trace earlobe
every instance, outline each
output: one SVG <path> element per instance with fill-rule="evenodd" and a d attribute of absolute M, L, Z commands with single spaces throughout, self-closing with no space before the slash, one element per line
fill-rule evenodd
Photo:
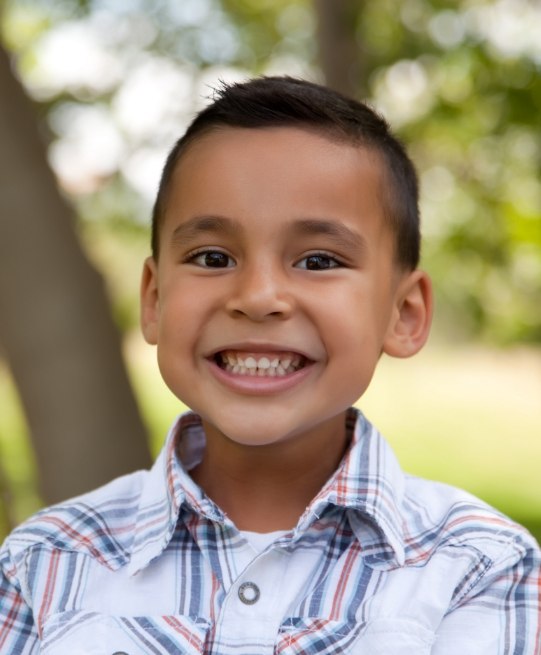
<path fill-rule="evenodd" d="M 140 297 L 141 311 L 140 318 L 142 333 L 148 344 L 157 345 L 159 308 L 157 269 L 157 265 L 153 257 L 148 257 L 145 261 L 141 280 Z"/>
<path fill-rule="evenodd" d="M 391 356 L 402 358 L 409 357 L 417 353 L 425 344 L 429 334 L 431 324 L 433 300 L 431 282 L 429 276 L 421 270 L 415 270 L 401 281 L 397 290 L 395 312 L 383 345 L 383 352 Z"/>

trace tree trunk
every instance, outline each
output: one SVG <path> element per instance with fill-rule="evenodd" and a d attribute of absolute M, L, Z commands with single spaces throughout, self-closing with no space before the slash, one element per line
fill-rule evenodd
<path fill-rule="evenodd" d="M 8 360 L 23 403 L 38 464 L 41 491 L 46 502 L 53 502 L 91 489 L 119 475 L 149 464 L 150 458 L 146 435 L 127 377 L 121 355 L 120 338 L 112 320 L 102 279 L 85 257 L 75 233 L 73 212 L 60 194 L 48 165 L 33 109 L 12 69 L 6 52 L 0 48 L 0 342 Z"/>
<path fill-rule="evenodd" d="M 319 61 L 327 86 L 351 97 L 365 96 L 367 92 L 366 81 L 362 64 L 362 56 L 361 47 L 357 38 L 357 20 L 363 4 L 362 0 L 314 0 L 314 8 L 317 19 L 317 26 Z"/>

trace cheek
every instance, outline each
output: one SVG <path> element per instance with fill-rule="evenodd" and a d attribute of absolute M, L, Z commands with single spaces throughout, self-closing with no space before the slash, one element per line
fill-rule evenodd
<path fill-rule="evenodd" d="M 207 288 L 202 288 L 196 283 L 172 280 L 164 286 L 160 296 L 161 300 L 160 308 L 161 328 L 162 332 L 168 335 L 181 333 L 185 331 L 189 332 L 197 329 L 202 319 L 201 317 L 208 311 L 211 304 L 210 295 Z"/>
<path fill-rule="evenodd" d="M 190 392 L 195 390 L 197 377 L 194 375 L 195 365 L 192 346 L 184 331 L 182 335 L 173 337 L 169 334 L 163 337 L 157 348 L 157 363 L 162 379 L 173 395 L 186 404 L 190 404 Z"/>
<path fill-rule="evenodd" d="M 344 393 L 348 388 L 355 394 L 362 394 L 369 384 L 382 351 L 384 336 L 385 332 L 384 327 L 385 320 L 381 317 L 371 303 L 359 296 L 353 302 L 351 293 L 345 302 L 341 304 L 341 309 L 326 318 L 324 332 L 325 346 L 337 387 Z"/>
<path fill-rule="evenodd" d="M 188 372 L 198 365 L 203 335 L 207 333 L 208 325 L 212 323 L 213 314 L 215 310 L 215 300 L 207 290 L 196 284 L 173 281 L 164 287 L 160 309 L 160 319 L 158 328 L 157 351 L 158 364 L 164 380 L 177 396 L 186 385 L 191 385 L 194 377 Z"/>
<path fill-rule="evenodd" d="M 189 293 L 177 293 L 162 296 L 162 300 L 160 308 L 160 316 L 157 339 L 157 349 L 158 363 L 164 377 L 171 371 L 185 364 L 193 345 L 194 335 L 196 331 L 197 318 L 196 313 L 197 307 L 195 303 L 191 302 Z"/>
<path fill-rule="evenodd" d="M 371 301 L 360 293 L 346 293 L 331 295 L 324 299 L 318 298 L 321 307 L 325 308 L 324 312 L 320 314 L 320 323 L 321 329 L 331 354 L 347 357 L 351 353 L 364 350 L 377 340 L 380 329 L 378 325 L 378 311 Z"/>

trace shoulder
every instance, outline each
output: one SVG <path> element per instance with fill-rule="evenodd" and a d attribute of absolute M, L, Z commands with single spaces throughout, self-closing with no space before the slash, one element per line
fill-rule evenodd
<path fill-rule="evenodd" d="M 116 479 L 102 487 L 88 493 L 42 510 L 27 520 L 12 532 L 5 542 L 0 552 L 0 563 L 8 558 L 16 568 L 29 554 L 37 549 L 68 551 L 89 555 L 110 568 L 116 568 L 126 563 L 132 542 L 142 490 L 148 471 L 139 471 Z"/>
<path fill-rule="evenodd" d="M 411 476 L 405 476 L 405 492 L 403 500 L 404 538 L 406 549 L 406 561 L 416 561 L 421 550 L 427 558 L 437 552 L 444 550 L 455 556 L 464 555 L 485 563 L 487 568 L 508 567 L 527 557 L 530 552 L 539 558 L 539 548 L 535 540 L 526 529 L 478 498 L 467 492 L 446 484 L 422 479 Z"/>

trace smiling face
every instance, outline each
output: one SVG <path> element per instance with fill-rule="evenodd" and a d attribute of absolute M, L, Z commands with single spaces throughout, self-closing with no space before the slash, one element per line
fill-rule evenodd
<path fill-rule="evenodd" d="M 430 291 L 426 276 L 418 271 L 403 272 L 394 263 L 393 235 L 384 216 L 382 204 L 382 168 L 377 153 L 337 142 L 311 132 L 294 128 L 245 129 L 227 128 L 200 137 L 183 155 L 175 171 L 161 229 L 159 262 L 146 261 L 142 286 L 142 326 L 147 342 L 158 344 L 158 361 L 163 378 L 175 395 L 202 416 L 207 432 L 223 435 L 239 444 L 256 445 L 279 443 L 340 425 L 346 409 L 365 392 L 382 351 L 398 356 L 408 356 L 419 350 L 427 336 L 430 311 Z"/>

